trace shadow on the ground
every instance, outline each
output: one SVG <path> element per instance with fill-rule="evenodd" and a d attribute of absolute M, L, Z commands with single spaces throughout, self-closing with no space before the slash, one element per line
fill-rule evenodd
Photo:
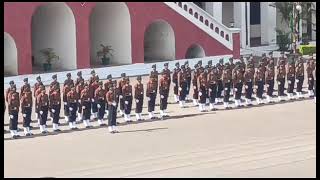
<path fill-rule="evenodd" d="M 165 128 L 157 128 L 143 129 L 133 130 L 125 131 L 121 131 L 118 133 L 123 133 L 138 132 L 142 132 L 140 131 L 145 132 L 152 132 L 156 130 L 158 130 L 169 129 L 167 127 Z"/>

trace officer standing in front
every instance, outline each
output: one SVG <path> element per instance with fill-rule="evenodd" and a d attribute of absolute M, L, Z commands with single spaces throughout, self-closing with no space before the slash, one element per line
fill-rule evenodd
<path fill-rule="evenodd" d="M 106 95 L 106 97 L 108 104 L 109 111 L 108 114 L 108 128 L 110 133 L 115 133 L 119 131 L 116 128 L 117 109 L 117 105 L 116 100 L 118 97 L 117 93 L 115 91 L 114 85 L 112 84 L 109 85 L 109 90 Z"/>

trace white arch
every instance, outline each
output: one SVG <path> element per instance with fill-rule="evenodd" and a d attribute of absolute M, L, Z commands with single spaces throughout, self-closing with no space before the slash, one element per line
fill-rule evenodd
<path fill-rule="evenodd" d="M 76 32 L 75 19 L 72 10 L 68 7 L 66 3 L 60 2 L 56 2 L 54 3 L 48 3 L 37 8 L 33 15 L 32 20 L 32 54 L 35 58 L 33 70 L 42 69 L 42 66 L 45 61 L 43 57 L 39 51 L 46 48 L 53 48 L 60 59 L 52 62 L 52 70 L 71 70 L 77 68 L 76 51 Z"/>
<path fill-rule="evenodd" d="M 203 48 L 198 44 L 192 44 L 188 49 L 185 56 L 186 59 L 199 58 L 205 57 L 205 52 Z"/>
<path fill-rule="evenodd" d="M 101 65 L 101 60 L 97 58 L 96 54 L 101 48 L 100 43 L 106 46 L 110 46 L 114 51 L 112 52 L 113 56 L 110 60 L 110 64 L 128 64 L 132 63 L 131 48 L 131 23 L 129 10 L 125 2 L 102 2 L 96 4 L 90 15 L 90 24 L 91 52 L 91 65 Z"/>
<path fill-rule="evenodd" d="M 144 61 L 146 62 L 157 61 L 161 61 L 174 60 L 175 58 L 175 38 L 174 31 L 173 29 L 169 23 L 163 20 L 155 20 L 146 28 L 144 36 Z"/>
<path fill-rule="evenodd" d="M 17 54 L 17 50 L 15 42 L 11 35 L 8 33 L 4 32 L 4 74 L 5 76 L 9 76 L 18 75 L 18 67 Z"/>

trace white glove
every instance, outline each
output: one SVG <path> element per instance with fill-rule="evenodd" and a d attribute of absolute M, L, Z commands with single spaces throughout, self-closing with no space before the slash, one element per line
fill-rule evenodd
<path fill-rule="evenodd" d="M 254 85 L 254 88 L 258 88 L 258 86 L 256 85 Z"/>
<path fill-rule="evenodd" d="M 85 109 L 85 106 L 82 106 L 82 109 Z"/>
<path fill-rule="evenodd" d="M 248 86 L 246 85 L 245 84 L 245 88 L 248 89 Z"/>
<path fill-rule="evenodd" d="M 224 88 L 224 90 L 228 90 L 228 88 Z"/>
<path fill-rule="evenodd" d="M 291 81 L 289 79 L 288 83 L 291 84 Z"/>
<path fill-rule="evenodd" d="M 143 92 L 140 93 L 143 95 Z"/>
<path fill-rule="evenodd" d="M 79 103 L 81 103 L 81 100 L 78 100 Z"/>
<path fill-rule="evenodd" d="M 174 86 L 176 86 L 176 83 L 173 83 Z"/>
<path fill-rule="evenodd" d="M 227 81 L 230 82 L 230 80 Z"/>
<path fill-rule="evenodd" d="M 257 92 L 257 90 L 255 89 L 252 91 Z"/>
<path fill-rule="evenodd" d="M 101 105 L 99 104 L 97 104 L 97 108 L 100 109 L 101 107 Z"/>
<path fill-rule="evenodd" d="M 124 103 L 128 105 L 130 103 L 128 101 L 124 101 L 126 102 Z"/>
<path fill-rule="evenodd" d="M 147 97 L 147 100 L 150 101 L 151 100 L 150 97 Z"/>
<path fill-rule="evenodd" d="M 94 102 L 94 99 L 92 97 L 91 101 Z"/>
<path fill-rule="evenodd" d="M 124 96 L 120 95 L 119 98 L 122 99 L 123 97 Z"/>
<path fill-rule="evenodd" d="M 10 115 L 10 117 L 12 120 L 14 116 L 12 115 Z"/>
<path fill-rule="evenodd" d="M 209 88 L 209 92 L 213 91 L 211 90 L 213 89 Z"/>
<path fill-rule="evenodd" d="M 162 100 L 164 97 L 163 95 L 160 96 Z"/>
<path fill-rule="evenodd" d="M 298 78 L 296 81 L 299 82 Z"/>
<path fill-rule="evenodd" d="M 237 92 L 237 88 L 235 88 L 234 91 Z"/>
<path fill-rule="evenodd" d="M 196 89 L 196 86 L 193 86 L 193 89 Z"/>
<path fill-rule="evenodd" d="M 266 84 L 266 87 L 269 87 L 269 84 Z"/>
<path fill-rule="evenodd" d="M 139 103 L 139 99 L 134 100 L 137 102 L 135 103 Z"/>
<path fill-rule="evenodd" d="M 64 105 L 67 105 L 67 102 L 64 102 Z"/>
<path fill-rule="evenodd" d="M 53 109 L 50 111 L 53 113 L 55 113 L 55 110 Z"/>
<path fill-rule="evenodd" d="M 116 106 L 116 102 L 113 102 L 112 105 L 115 106 Z"/>
<path fill-rule="evenodd" d="M 69 110 L 72 111 L 74 109 L 71 107 L 69 107 Z"/>
<path fill-rule="evenodd" d="M 43 111 L 40 111 L 41 116 L 43 113 Z"/>
<path fill-rule="evenodd" d="M 202 92 L 199 92 L 199 96 L 202 96 Z"/>
<path fill-rule="evenodd" d="M 23 114 L 23 117 L 26 117 L 26 114 Z"/>
<path fill-rule="evenodd" d="M 183 88 L 179 87 L 179 91 L 183 90 L 181 89 Z"/>
<path fill-rule="evenodd" d="M 309 78 L 309 80 L 312 80 L 312 78 Z"/>
<path fill-rule="evenodd" d="M 278 82 L 278 85 L 282 84 L 280 83 L 282 82 Z"/>

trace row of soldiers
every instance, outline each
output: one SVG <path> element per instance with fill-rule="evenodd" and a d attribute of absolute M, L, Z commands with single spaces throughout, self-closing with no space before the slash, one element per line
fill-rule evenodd
<path fill-rule="evenodd" d="M 170 87 L 171 82 L 173 86 L 174 99 L 181 107 L 185 107 L 185 101 L 191 99 L 188 97 L 192 86 L 194 91 L 192 97 L 194 106 L 199 106 L 199 111 L 205 111 L 206 104 L 209 104 L 210 110 L 215 110 L 214 105 L 223 101 L 225 109 L 230 109 L 229 99 L 233 90 L 236 107 L 242 106 L 241 101 L 243 85 L 245 88 L 245 98 L 247 106 L 252 105 L 251 101 L 253 92 L 255 92 L 258 104 L 262 103 L 264 88 L 266 86 L 267 102 L 272 102 L 272 100 L 275 79 L 278 83 L 278 99 L 283 101 L 285 80 L 287 77 L 288 85 L 287 91 L 289 99 L 293 99 L 293 92 L 295 81 L 297 81 L 297 91 L 298 97 L 302 97 L 302 86 L 304 78 L 304 65 L 301 58 L 296 65 L 293 61 L 288 63 L 282 52 L 276 67 L 277 71 L 277 76 L 275 72 L 275 63 L 271 53 L 268 59 L 264 53 L 256 71 L 255 69 L 252 55 L 245 64 L 243 56 L 238 62 L 234 63 L 232 58 L 229 59 L 229 63 L 224 64 L 222 58 L 214 67 L 211 60 L 204 68 L 200 60 L 194 67 L 194 72 L 189 66 L 188 60 L 182 66 L 177 62 L 171 76 L 171 72 L 168 67 L 168 63 L 164 63 L 164 67 L 159 82 L 158 79 L 159 74 L 154 64 L 147 83 L 146 93 L 144 95 L 144 87 L 141 81 L 141 76 L 137 76 L 137 82 L 133 88 L 129 80 L 125 73 L 121 73 L 121 78 L 118 82 L 112 79 L 111 75 L 107 75 L 107 81 L 103 84 L 93 70 L 88 83 L 83 80 L 81 70 L 77 75 L 76 83 L 71 78 L 71 74 L 68 73 L 61 92 L 59 83 L 57 80 L 57 74 L 52 76 L 53 81 L 50 85 L 48 95 L 40 77 L 37 77 L 37 81 L 34 86 L 35 111 L 39 126 L 42 133 L 47 133 L 46 124 L 49 115 L 52 120 L 54 131 L 60 131 L 58 127 L 59 123 L 61 105 L 61 99 L 64 107 L 65 120 L 69 123 L 70 129 L 77 129 L 75 123 L 76 119 L 82 120 L 86 128 L 91 128 L 89 119 L 98 119 L 99 126 L 105 126 L 104 119 L 106 113 L 108 117 L 108 128 L 111 133 L 118 132 L 116 128 L 115 129 L 118 105 L 121 114 L 127 122 L 131 122 L 130 117 L 133 99 L 137 105 L 135 111 L 137 120 L 143 120 L 141 115 L 144 97 L 146 95 L 148 102 L 148 111 L 150 119 L 156 119 L 154 115 L 156 98 L 159 90 L 160 100 L 160 118 L 168 116 L 166 112 Z M 6 93 L 6 101 L 8 102 L 10 121 L 10 131 L 13 137 L 17 137 L 17 127 L 19 106 L 23 115 L 23 122 L 24 132 L 26 136 L 32 135 L 30 128 L 32 105 L 32 92 L 27 78 L 24 78 L 25 83 L 21 89 L 21 93 L 16 92 L 16 88 L 14 82 L 10 82 L 10 86 Z M 312 57 L 307 63 L 308 89 L 310 97 L 315 86 L 315 61 Z"/>

